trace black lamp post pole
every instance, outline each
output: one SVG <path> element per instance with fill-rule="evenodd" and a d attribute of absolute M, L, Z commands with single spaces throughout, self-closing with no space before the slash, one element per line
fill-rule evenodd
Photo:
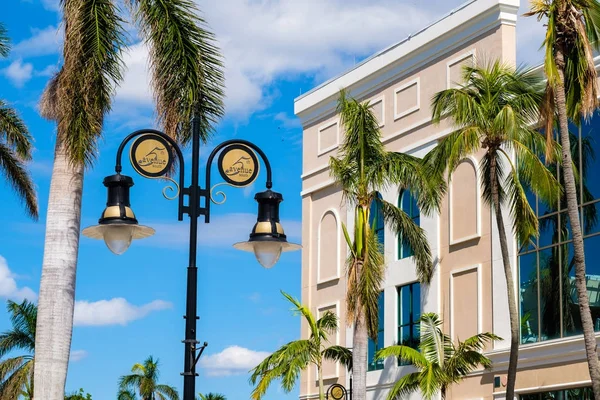
<path fill-rule="evenodd" d="M 184 378 L 183 400 L 195 400 L 195 380 L 196 376 L 195 365 L 196 346 L 198 343 L 196 339 L 197 313 L 197 244 L 198 222 L 200 207 L 199 167 L 200 131 L 200 124 L 199 117 L 195 116 L 192 121 L 192 160 L 191 185 L 188 190 L 190 225 L 189 256 L 189 262 L 187 272 L 187 291 L 186 295 L 185 336 L 184 370 L 183 374 Z"/>

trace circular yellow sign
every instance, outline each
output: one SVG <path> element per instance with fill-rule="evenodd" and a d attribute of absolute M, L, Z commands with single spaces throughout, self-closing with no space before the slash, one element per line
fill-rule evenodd
<path fill-rule="evenodd" d="M 167 173 L 170 168 L 173 161 L 169 143 L 163 138 L 155 134 L 145 134 L 135 140 L 131 147 L 130 158 L 132 165 L 137 172 L 143 176 L 153 178 L 161 176 Z"/>
<path fill-rule="evenodd" d="M 342 399 L 344 397 L 344 393 L 341 387 L 337 386 L 336 386 L 332 388 L 331 394 L 333 398 L 333 399 L 338 400 Z"/>
<path fill-rule="evenodd" d="M 225 181 L 235 186 L 245 186 L 249 185 L 255 180 L 258 175 L 259 169 L 259 164 L 256 156 L 254 152 L 246 146 L 239 144 L 232 144 L 224 149 L 219 156 L 218 168 L 221 175 Z"/>

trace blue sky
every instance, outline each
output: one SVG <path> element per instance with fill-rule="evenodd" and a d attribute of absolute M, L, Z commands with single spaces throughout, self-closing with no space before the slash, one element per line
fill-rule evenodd
<path fill-rule="evenodd" d="M 274 168 L 274 189 L 283 193 L 282 219 L 290 240 L 299 242 L 301 222 L 301 128 L 293 113 L 293 99 L 367 56 L 405 37 L 460 4 L 460 0 L 432 0 L 432 7 L 419 8 L 414 0 L 309 0 L 303 1 L 197 0 L 205 18 L 216 33 L 226 58 L 227 112 L 212 141 L 203 148 L 204 158 L 216 142 L 233 138 L 248 139 L 263 148 Z M 160 358 L 163 382 L 181 388 L 183 323 L 188 221 L 176 222 L 176 203 L 161 198 L 162 182 L 142 179 L 126 164 L 124 172 L 133 176 L 132 206 L 140 222 L 157 228 L 156 237 L 134 243 L 123 256 L 113 256 L 101 242 L 85 238 L 81 240 L 78 269 L 75 324 L 67 390 L 83 387 L 97 400 L 114 399 L 118 377 L 129 372 L 130 367 L 150 355 Z M 253 188 L 241 189 L 225 188 L 229 199 L 223 206 L 214 206 L 211 225 L 200 225 L 199 272 L 199 340 L 210 342 L 201 363 L 198 391 L 224 393 L 230 399 L 249 399 L 248 369 L 281 344 L 299 337 L 299 319 L 292 316 L 279 290 L 300 296 L 300 252 L 284 255 L 274 269 L 264 271 L 250 255 L 232 250 L 231 243 L 247 238 L 257 207 L 251 196 L 264 187 L 262 172 Z M 0 248 L 0 299 L 35 298 L 39 285 L 44 239 L 44 225 L 55 138 L 55 125 L 40 118 L 36 106 L 47 80 L 60 64 L 61 34 L 57 0 L 13 0 L 4 5 L 0 20 L 8 29 L 15 48 L 9 58 L 0 62 L 0 97 L 9 101 L 26 121 L 35 139 L 36 152 L 30 168 L 39 191 L 40 222 L 29 221 L 9 187 L 0 182 L 4 207 Z M 105 204 L 105 189 L 101 183 L 103 177 L 113 173 L 115 152 L 122 138 L 137 128 L 155 127 L 151 95 L 148 88 L 146 49 L 137 41 L 134 27 L 130 27 L 132 46 L 124 57 L 128 70 L 106 123 L 96 163 L 86 173 L 81 227 L 95 224 Z M 528 21 L 523 24 L 518 35 L 525 61 L 538 61 L 538 27 Z M 269 400 L 297 398 L 297 389 L 287 396 L 274 386 L 265 398 Z M 9 328 L 6 312 L 0 306 L 0 331 Z"/>

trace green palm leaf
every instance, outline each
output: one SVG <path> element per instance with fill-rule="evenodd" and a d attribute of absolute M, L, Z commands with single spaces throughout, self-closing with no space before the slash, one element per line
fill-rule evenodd
<path fill-rule="evenodd" d="M 213 34 L 208 30 L 206 22 L 199 16 L 199 12 L 193 1 L 187 0 L 155 1 L 149 0 L 128 0 L 135 10 L 134 17 L 141 29 L 144 39 L 150 50 L 150 62 L 155 101 L 160 122 L 167 134 L 185 144 L 191 139 L 189 122 L 194 114 L 199 113 L 202 125 L 201 132 L 203 140 L 207 140 L 212 128 L 224 113 L 223 102 L 223 94 L 224 80 L 222 59 Z"/>

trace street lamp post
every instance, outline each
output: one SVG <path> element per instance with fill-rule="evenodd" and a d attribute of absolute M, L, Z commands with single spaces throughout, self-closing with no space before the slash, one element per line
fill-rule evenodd
<path fill-rule="evenodd" d="M 266 168 L 266 191 L 256 194 L 255 199 L 258 203 L 257 222 L 252 230 L 248 241 L 234 244 L 237 249 L 254 252 L 257 260 L 266 268 L 272 267 L 278 260 L 281 252 L 297 250 L 302 246 L 287 242 L 279 217 L 279 204 L 283 199 L 282 195 L 272 191 L 272 175 L 270 163 L 262 150 L 250 142 L 243 140 L 228 140 L 216 146 L 207 160 L 205 187 L 199 186 L 200 138 L 200 120 L 197 116 L 192 119 L 192 160 L 191 185 L 184 188 L 184 160 L 181 149 L 174 140 L 162 132 L 150 129 L 139 130 L 127 136 L 120 145 L 116 157 L 115 174 L 105 178 L 103 183 L 108 189 L 107 205 L 100 218 L 98 225 L 86 228 L 81 232 L 86 236 L 97 239 L 103 239 L 110 250 L 117 255 L 126 251 L 132 240 L 148 237 L 154 234 L 154 229 L 139 224 L 131 208 L 128 191 L 133 184 L 133 178 L 121 174 L 122 168 L 121 162 L 122 154 L 127 143 L 134 139 L 130 152 L 131 163 L 139 174 L 148 178 L 166 178 L 174 184 L 165 188 L 162 195 L 171 200 L 178 199 L 178 221 L 183 220 L 183 214 L 190 216 L 189 261 L 187 271 L 187 283 L 185 325 L 184 381 L 183 400 L 195 400 L 196 365 L 207 343 L 199 347 L 196 334 L 197 310 L 197 256 L 198 218 L 202 215 L 206 224 L 210 222 L 210 203 L 221 204 L 226 200 L 223 192 L 217 192 L 224 200 L 216 201 L 213 197 L 212 191 L 217 185 L 211 187 L 211 169 L 214 158 L 220 152 L 218 169 L 226 184 L 239 187 L 251 184 L 257 177 L 259 169 L 256 153 L 260 156 Z M 173 153 L 177 156 L 179 175 L 178 183 L 168 176 L 173 164 Z M 167 196 L 167 188 L 175 192 L 174 196 Z M 188 204 L 184 205 L 184 197 L 188 198 Z"/>

